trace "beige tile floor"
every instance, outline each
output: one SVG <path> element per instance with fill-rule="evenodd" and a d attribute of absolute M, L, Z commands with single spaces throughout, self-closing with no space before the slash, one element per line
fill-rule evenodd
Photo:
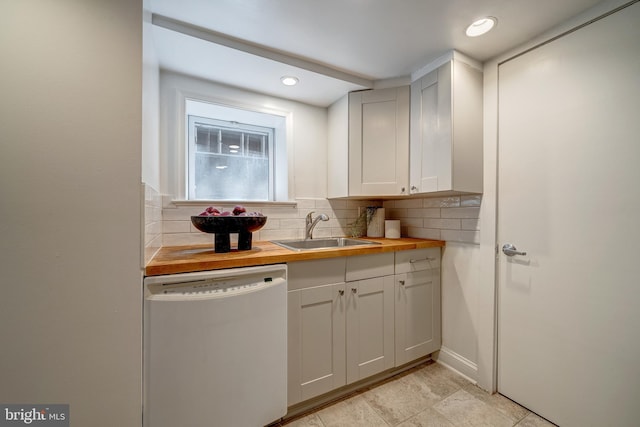
<path fill-rule="evenodd" d="M 533 427 L 555 426 L 554 425 L 510 400 L 498 394 L 490 395 L 460 376 L 439 364 L 429 362 L 379 385 L 372 387 L 311 413 L 285 423 L 286 427 L 354 427 L 358 426 L 375 427 L 433 427 L 474 426 L 500 427 L 504 426 Z"/>

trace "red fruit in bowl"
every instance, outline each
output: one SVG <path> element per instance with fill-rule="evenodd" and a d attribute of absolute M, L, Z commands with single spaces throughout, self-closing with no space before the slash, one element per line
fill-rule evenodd
<path fill-rule="evenodd" d="M 229 211 L 222 211 L 224 212 L 220 213 L 220 216 L 230 216 L 233 214 Z"/>
<path fill-rule="evenodd" d="M 233 215 L 240 215 L 241 213 L 245 213 L 246 211 L 245 207 L 238 205 L 234 207 L 233 211 Z"/>
<path fill-rule="evenodd" d="M 220 211 L 218 209 L 211 206 L 206 208 L 206 212 L 208 212 L 210 214 L 220 213 Z"/>

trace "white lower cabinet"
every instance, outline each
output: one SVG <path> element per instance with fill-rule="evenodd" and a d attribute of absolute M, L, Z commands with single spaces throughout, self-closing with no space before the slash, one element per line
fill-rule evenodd
<path fill-rule="evenodd" d="M 347 301 L 346 324 L 347 384 L 352 383 L 383 371 L 394 367 L 394 311 L 393 302 L 394 276 L 384 276 L 346 283 Z"/>
<path fill-rule="evenodd" d="M 288 406 L 330 391 L 345 384 L 345 312 L 344 283 L 291 291 L 288 294 L 289 351 L 288 356 Z"/>
<path fill-rule="evenodd" d="M 396 269 L 394 294 L 395 314 L 395 355 L 396 367 L 440 349 L 441 343 L 440 248 L 430 248 L 400 252 L 396 253 Z"/>
<path fill-rule="evenodd" d="M 288 263 L 288 406 L 292 405 L 398 366 L 437 350 L 440 345 L 440 258 L 439 248 Z"/>
<path fill-rule="evenodd" d="M 293 262 L 288 264 L 288 406 L 292 405 L 330 391 L 346 384 L 346 358 L 345 321 L 346 317 L 345 274 L 345 258 L 334 258 L 321 260 Z"/>

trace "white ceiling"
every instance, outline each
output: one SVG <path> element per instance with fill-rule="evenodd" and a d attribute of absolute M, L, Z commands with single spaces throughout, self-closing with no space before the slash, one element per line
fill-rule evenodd
<path fill-rule="evenodd" d="M 370 87 L 374 81 L 408 76 L 415 71 L 453 49 L 483 62 L 529 40 L 597 4 L 601 0 L 181 0 L 151 0 L 151 11 L 154 15 L 154 42 L 161 67 L 167 69 L 260 92 L 322 106 L 328 105 L 349 91 Z M 492 16 L 498 19 L 497 27 L 485 36 L 469 39 L 464 33 L 467 25 L 482 16 Z M 297 86 L 285 87 L 279 82 L 280 76 L 294 74 L 301 80 Z"/>

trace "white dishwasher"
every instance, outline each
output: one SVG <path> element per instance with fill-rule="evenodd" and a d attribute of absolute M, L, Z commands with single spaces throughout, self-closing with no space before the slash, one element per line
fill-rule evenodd
<path fill-rule="evenodd" d="M 144 395 L 143 426 L 148 427 L 257 427 L 266 425 L 284 416 L 287 409 L 287 269 L 285 264 L 148 277 L 144 281 Z"/>

